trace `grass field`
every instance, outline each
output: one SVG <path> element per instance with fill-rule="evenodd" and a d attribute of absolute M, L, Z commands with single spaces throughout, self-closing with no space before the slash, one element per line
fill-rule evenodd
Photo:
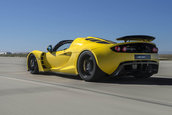
<path fill-rule="evenodd" d="M 172 60 L 172 54 L 160 54 L 159 56 L 161 60 Z"/>

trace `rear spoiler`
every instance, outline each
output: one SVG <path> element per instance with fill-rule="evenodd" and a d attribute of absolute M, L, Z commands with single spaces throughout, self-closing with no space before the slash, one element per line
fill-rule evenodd
<path fill-rule="evenodd" d="M 130 36 L 126 36 L 115 39 L 118 40 L 124 40 L 125 42 L 130 41 L 145 41 L 150 42 L 154 40 L 156 38 L 152 36 L 142 35 L 132 35 Z"/>

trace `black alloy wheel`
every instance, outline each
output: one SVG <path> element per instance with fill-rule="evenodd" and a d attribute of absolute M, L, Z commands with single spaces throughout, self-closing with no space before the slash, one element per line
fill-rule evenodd
<path fill-rule="evenodd" d="M 100 79 L 101 77 L 105 75 L 104 72 L 101 71 L 97 65 L 96 61 L 93 54 L 89 51 L 85 51 L 81 53 L 78 59 L 77 67 L 79 75 L 83 80 L 88 81 L 96 81 Z"/>
<path fill-rule="evenodd" d="M 39 73 L 37 61 L 34 55 L 32 53 L 29 57 L 28 65 L 30 73 L 35 74 Z"/>

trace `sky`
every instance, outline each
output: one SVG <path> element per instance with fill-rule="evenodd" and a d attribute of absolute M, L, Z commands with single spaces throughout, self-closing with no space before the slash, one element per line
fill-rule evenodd
<path fill-rule="evenodd" d="M 117 38 L 128 35 L 150 35 L 156 37 L 155 42 L 159 48 L 159 51 L 172 51 L 171 44 L 172 46 L 172 0 L 0 0 L 0 51 L 21 52 L 29 52 L 33 50 L 37 50 L 46 51 L 46 48 L 49 44 L 54 45 L 61 40 L 72 39 L 72 40 L 78 37 L 82 37 L 93 36 L 108 39 L 113 41 Z"/>

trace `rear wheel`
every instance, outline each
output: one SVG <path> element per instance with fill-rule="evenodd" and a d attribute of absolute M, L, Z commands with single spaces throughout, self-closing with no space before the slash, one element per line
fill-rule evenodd
<path fill-rule="evenodd" d="M 39 73 L 38 66 L 36 58 L 32 53 L 29 57 L 28 64 L 29 69 L 30 73 L 35 74 Z"/>
<path fill-rule="evenodd" d="M 98 66 L 97 67 L 96 61 L 93 54 L 89 51 L 85 51 L 81 53 L 78 59 L 77 67 L 79 75 L 83 80 L 88 81 L 95 81 L 99 79 L 105 75 L 104 72 L 101 71 Z"/>

